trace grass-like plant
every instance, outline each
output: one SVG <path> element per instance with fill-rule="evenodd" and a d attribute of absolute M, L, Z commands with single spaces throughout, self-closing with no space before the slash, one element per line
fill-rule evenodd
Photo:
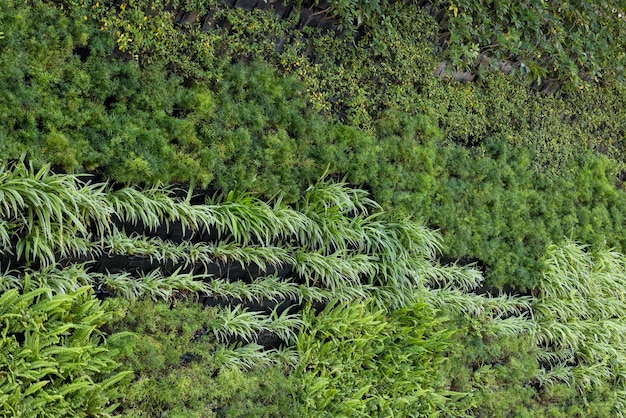
<path fill-rule="evenodd" d="M 226 343 L 235 339 L 248 343 L 257 341 L 260 333 L 265 332 L 275 334 L 286 343 L 291 342 L 303 324 L 299 314 L 290 314 L 287 309 L 280 314 L 275 310 L 271 315 L 267 315 L 261 312 L 249 311 L 239 305 L 234 307 L 225 307 L 221 308 L 220 312 L 211 319 L 207 327 L 214 336 L 220 341 Z"/>
<path fill-rule="evenodd" d="M 101 234 L 110 229 L 110 207 L 103 202 L 103 185 L 83 183 L 77 176 L 51 173 L 49 165 L 36 170 L 32 164 L 27 165 L 21 160 L 9 166 L 4 163 L 0 168 L 0 208 L 5 228 L 0 237 L 6 242 L 16 240 L 15 247 L 11 250 L 9 245 L 4 249 L 29 263 L 36 261 L 44 266 L 53 263 L 57 253 L 67 256 L 86 255 L 91 249 L 86 238 L 93 233 Z"/>
<path fill-rule="evenodd" d="M 143 274 L 138 277 L 134 277 L 128 273 L 114 274 L 103 274 L 93 275 L 94 283 L 100 289 L 104 289 L 116 295 L 124 298 L 133 300 L 143 297 L 148 297 L 154 300 L 170 300 L 181 293 L 208 293 L 209 287 L 195 275 L 187 273 L 182 273 L 178 270 L 170 274 L 162 274 L 158 269 Z"/>
<path fill-rule="evenodd" d="M 206 204 L 193 204 L 179 192 L 160 186 L 138 189 L 127 187 L 112 191 L 106 184 L 91 184 L 75 176 L 52 173 L 48 166 L 38 171 L 22 162 L 17 162 L 10 167 L 4 166 L 0 173 L 5 180 L 0 189 L 6 221 L 0 239 L 16 242 L 13 253 L 30 264 L 51 265 L 57 260 L 79 257 L 98 258 L 101 254 L 139 256 L 185 269 L 213 264 L 237 262 L 243 267 L 254 266 L 262 272 L 269 267 L 290 267 L 306 285 L 328 290 L 343 298 L 348 296 L 363 297 L 373 288 L 380 288 L 378 294 L 386 296 L 384 302 L 399 307 L 414 302 L 414 290 L 433 280 L 445 281 L 452 277 L 466 281 L 465 288 L 478 281 L 472 270 L 434 265 L 432 261 L 441 247 L 438 234 L 412 221 L 397 222 L 389 219 L 365 191 L 349 187 L 346 183 L 321 180 L 309 188 L 301 202 L 294 206 L 285 205 L 280 196 L 268 203 L 248 194 L 239 192 L 213 196 Z M 199 237 L 202 231 L 217 230 L 218 243 L 188 242 L 177 244 L 154 237 L 127 235 L 117 229 L 118 222 L 141 225 L 147 234 L 159 227 L 178 223 L 187 236 Z M 148 274 L 137 282 L 125 276 L 103 278 L 105 286 L 131 296 L 148 293 L 156 297 L 170 295 L 162 278 Z M 174 274 L 168 280 L 173 282 L 181 274 Z M 187 288 L 182 282 L 176 286 Z"/>
<path fill-rule="evenodd" d="M 626 356 L 622 349 L 625 345 L 626 325 L 624 321 L 626 314 L 626 262 L 621 254 L 606 250 L 592 252 L 583 246 L 567 240 L 563 245 L 549 247 L 544 258 L 544 273 L 532 305 L 533 313 L 538 324 L 535 340 L 539 348 L 543 366 L 537 377 L 542 384 L 553 384 L 557 382 L 568 382 L 584 393 L 594 388 L 609 384 L 619 405 L 619 393 L 624 391 L 625 382 L 622 378 L 624 373 Z M 622 411 L 616 406 L 616 413 L 622 417 Z"/>

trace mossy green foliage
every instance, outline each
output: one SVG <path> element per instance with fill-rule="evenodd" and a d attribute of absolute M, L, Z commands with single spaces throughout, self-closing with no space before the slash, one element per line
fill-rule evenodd
<path fill-rule="evenodd" d="M 625 194 L 614 187 L 616 167 L 609 159 L 586 153 L 580 155 L 556 176 L 536 169 L 525 149 L 505 144 L 493 138 L 474 150 L 460 147 L 444 147 L 439 149 L 439 159 L 445 159 L 443 166 L 437 170 L 443 174 L 431 177 L 431 183 L 436 185 L 432 192 L 415 192 L 424 204 L 416 209 L 429 223 L 440 227 L 446 246 L 445 253 L 454 257 L 471 257 L 486 264 L 490 284 L 498 286 L 505 284 L 526 288 L 536 285 L 541 267 L 539 258 L 548 244 L 559 241 L 565 236 L 600 245 L 624 248 L 623 229 Z"/>
<path fill-rule="evenodd" d="M 247 188 L 258 178 L 263 192 L 275 193 L 282 189 L 294 196 L 300 188 L 316 179 L 325 167 L 305 155 L 311 154 L 311 143 L 305 138 L 322 137 L 332 126 L 307 112 L 301 89 L 295 80 L 278 76 L 263 66 L 227 66 L 223 63 L 206 63 L 212 71 L 197 80 L 183 79 L 181 72 L 172 73 L 166 62 L 140 62 L 112 56 L 116 47 L 114 38 L 91 19 L 96 7 L 68 5 L 69 11 L 41 2 L 32 5 L 5 3 L 1 12 L 5 36 L 0 41 L 2 49 L 0 87 L 9 93 L 0 98 L 0 112 L 5 115 L 0 150 L 5 159 L 18 158 L 24 154 L 37 163 L 48 162 L 66 171 L 98 171 L 113 179 L 126 182 L 189 181 L 205 186 L 210 182 L 227 189 L 237 186 Z"/>
<path fill-rule="evenodd" d="M 114 346 L 119 351 L 118 360 L 134 370 L 134 380 L 128 382 L 123 389 L 125 396 L 116 412 L 125 417 L 294 417 L 298 416 L 294 396 L 295 385 L 283 365 L 267 366 L 259 365 L 246 371 L 221 363 L 215 353 L 220 344 L 212 333 L 206 329 L 212 315 L 220 314 L 216 308 L 205 308 L 190 298 L 177 300 L 173 303 L 142 300 L 131 302 L 121 299 L 113 300 L 116 317 L 106 326 L 109 331 L 123 332 L 130 331 L 135 335 L 118 341 Z"/>
<path fill-rule="evenodd" d="M 521 81 L 499 74 L 485 74 L 475 83 L 462 85 L 437 79 L 431 74 L 439 61 L 430 41 L 438 29 L 426 11 L 397 3 L 381 5 L 385 19 L 355 40 L 311 29 L 297 30 L 293 19 L 280 22 L 271 11 L 246 11 L 212 3 L 202 4 L 180 3 L 180 8 L 212 12 L 218 26 L 201 33 L 199 22 L 176 26 L 172 14 L 154 5 L 150 14 L 142 1 L 126 4 L 123 9 L 89 2 L 82 6 L 67 4 L 71 16 L 87 16 L 89 56 L 84 64 L 66 51 L 66 58 L 88 83 L 81 88 L 84 100 L 95 102 L 99 122 L 52 128 L 48 146 L 27 147 L 9 139 L 10 157 L 24 151 L 69 167 L 98 168 L 111 177 L 123 181 L 191 181 L 201 185 L 210 183 L 224 190 L 240 187 L 271 196 L 281 190 L 292 200 L 327 168 L 330 175 L 343 176 L 353 184 L 365 186 L 387 208 L 421 218 L 445 233 L 446 256 L 480 261 L 487 268 L 491 285 L 509 284 L 526 289 L 537 281 L 537 260 L 544 246 L 568 236 L 597 245 L 606 238 L 607 244 L 623 250 L 622 193 L 616 178 L 624 147 L 624 84 L 607 76 L 602 86 L 587 84 L 562 96 L 546 96 L 527 89 Z M 55 157 L 73 155 L 94 157 L 68 165 Z M 85 144 L 82 152 L 58 152 L 66 144 Z M 592 156 L 599 150 L 618 163 Z M 125 59 L 108 59 L 113 50 Z M 275 47 L 288 38 L 291 42 Z"/>
<path fill-rule="evenodd" d="M 95 299 L 89 286 L 65 293 L 53 292 L 50 288 L 34 286 L 22 277 L 23 290 L 12 288 L 3 292 L 0 298 L 0 320 L 3 324 L 0 342 L 0 416 L 5 417 L 27 416 L 32 417 L 73 417 L 80 416 L 109 417 L 115 408 L 114 402 L 121 396 L 117 386 L 128 372 L 115 373 L 121 364 L 115 361 L 115 354 L 109 350 L 103 336 L 98 330 L 109 318 L 109 313 L 100 301 Z"/>

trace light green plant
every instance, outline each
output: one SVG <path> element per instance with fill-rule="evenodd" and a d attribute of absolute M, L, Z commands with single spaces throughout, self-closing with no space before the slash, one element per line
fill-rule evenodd
<path fill-rule="evenodd" d="M 446 400 L 446 391 L 437 387 L 437 371 L 450 333 L 436 332 L 431 327 L 436 323 L 425 304 L 416 304 L 397 311 L 386 312 L 370 303 L 329 304 L 323 312 L 316 315 L 309 309 L 304 320 L 311 325 L 303 329 L 296 343 L 301 357 L 295 374 L 302 380 L 301 393 L 304 416 L 412 416 L 438 413 Z"/>
<path fill-rule="evenodd" d="M 105 323 L 109 315 L 100 302 L 94 299 L 89 287 L 81 287 L 63 294 L 55 294 L 51 288 L 41 287 L 21 293 L 16 289 L 7 290 L 0 297 L 0 320 L 4 325 L 0 338 L 0 371 L 5 377 L 0 383 L 0 416 L 13 416 L 70 417 L 84 415 L 103 417 L 111 416 L 116 406 L 115 402 L 120 396 L 116 385 L 131 372 L 116 372 L 119 366 L 108 351 L 103 338 L 97 329 Z"/>
<path fill-rule="evenodd" d="M 138 277 L 134 277 L 128 273 L 94 275 L 94 281 L 100 287 L 112 292 L 118 296 L 133 300 L 143 297 L 148 297 L 154 300 L 170 300 L 182 293 L 209 293 L 209 288 L 205 282 L 197 279 L 202 278 L 188 273 L 181 273 L 179 269 L 170 274 L 163 274 L 157 269 L 143 274 Z"/>
<path fill-rule="evenodd" d="M 543 362 L 543 367 L 537 375 L 538 381 L 547 385 L 562 382 L 571 384 L 584 394 L 594 388 L 609 385 L 614 392 L 617 400 L 619 391 L 623 391 L 624 382 L 621 376 L 626 356 L 623 352 L 626 324 L 623 319 L 626 314 L 626 294 L 623 289 L 626 284 L 626 263 L 622 255 L 608 250 L 591 251 L 569 240 L 560 245 L 548 247 L 544 259 L 544 271 L 532 308 L 538 328 L 535 334 L 535 341 L 540 351 L 539 355 Z M 615 408 L 616 415 L 622 416 L 622 412 Z"/>
<path fill-rule="evenodd" d="M 290 314 L 287 309 L 280 314 L 275 310 L 269 316 L 261 312 L 249 311 L 239 305 L 232 307 L 225 307 L 221 308 L 219 313 L 213 317 L 207 327 L 220 342 L 227 342 L 235 339 L 239 339 L 247 343 L 252 342 L 256 342 L 260 333 L 265 332 L 273 333 L 287 343 L 291 341 L 302 325 L 302 320 L 298 314 Z"/>

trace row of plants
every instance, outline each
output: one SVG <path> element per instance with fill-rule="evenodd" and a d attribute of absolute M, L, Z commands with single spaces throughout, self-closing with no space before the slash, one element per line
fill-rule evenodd
<path fill-rule="evenodd" d="M 571 242 L 548 248 L 543 257 L 541 280 L 528 296 L 474 294 L 484 277 L 472 268 L 436 263 L 439 235 L 415 224 L 390 220 L 363 191 L 338 183 L 316 183 L 295 207 L 251 198 L 235 201 L 236 193 L 208 204 L 194 204 L 161 188 L 112 190 L 105 184 L 94 184 L 44 169 L 36 171 L 19 162 L 3 169 L 2 201 L 6 240 L 3 252 L 17 256 L 12 269 L 2 275 L 2 315 L 7 326 L 2 336 L 2 372 L 7 376 L 2 415 L 74 416 L 85 413 L 95 416 L 173 416 L 180 414 L 203 416 L 284 416 L 351 416 L 410 415 L 438 413 L 450 416 L 520 410 L 505 394 L 526 387 L 518 397 L 533 411 L 550 410 L 555 417 L 583 409 L 619 413 L 623 400 L 623 282 L 626 267 L 622 254 L 608 251 L 592 252 Z M 242 250 L 253 241 L 282 259 L 290 245 L 332 260 L 362 254 L 378 267 L 356 271 L 352 278 L 340 265 L 318 268 L 319 257 L 294 263 L 292 280 L 264 274 L 250 283 L 219 280 L 205 274 L 145 272 L 96 273 L 87 264 L 76 264 L 75 244 L 54 242 L 58 239 L 94 242 L 105 247 L 109 236 L 118 241 L 124 232 L 107 230 L 116 224 L 104 222 L 113 215 L 132 223 L 142 221 L 147 235 L 160 224 L 184 219 L 192 237 L 197 228 L 215 228 L 221 232 L 218 242 L 241 245 Z M 112 250 L 117 254 L 155 249 L 142 255 L 173 254 L 155 260 L 158 264 L 170 261 L 192 247 L 138 235 Z M 247 310 L 245 302 L 271 300 L 278 302 L 290 299 L 306 307 L 302 309 Z M 208 296 L 222 298 L 229 303 L 216 306 L 198 304 Z M 111 298 L 103 302 L 95 298 L 94 289 L 106 289 Z M 280 344 L 273 349 L 261 345 L 269 336 Z M 245 253 L 234 252 L 231 259 L 246 263 Z M 77 232 L 59 236 L 60 229 Z"/>
<path fill-rule="evenodd" d="M 248 189 L 269 197 L 281 192 L 290 203 L 325 172 L 370 190 L 374 198 L 389 210 L 419 218 L 445 234 L 445 257 L 480 261 L 492 284 L 529 288 L 538 280 L 537 262 L 544 247 L 567 236 L 598 246 L 606 238 L 607 244 L 623 251 L 620 180 L 623 127 L 623 84 L 606 77 L 604 86 L 585 84 L 584 89 L 561 97 L 547 97 L 526 89 L 522 83 L 500 74 L 487 75 L 473 85 L 460 85 L 436 79 L 431 73 L 437 57 L 426 39 L 435 31 L 432 18 L 422 11 L 397 4 L 383 6 L 389 25 L 369 31 L 354 44 L 339 36 L 310 29 L 300 32 L 267 11 L 250 12 L 212 3 L 202 6 L 230 26 L 229 31 L 220 26 L 202 32 L 197 25 L 176 26 L 171 12 L 136 1 L 119 10 L 112 5 L 68 2 L 62 7 L 45 3 L 22 7 L 17 14 L 9 3 L 4 10 L 3 66 L 4 88 L 13 93 L 3 98 L 9 128 L 1 149 L 6 158 L 18 158 L 25 153 L 36 163 L 51 162 L 64 171 L 91 171 L 122 182 L 183 182 L 203 186 L 210 183 L 219 190 Z M 132 29 L 132 41 L 120 52 L 114 34 Z M 275 49 L 275 36 L 293 39 L 281 51 Z M 34 13 L 42 26 L 27 24 Z M 598 152 L 608 155 L 611 161 L 592 155 Z M 265 40 L 260 43 L 249 43 L 250 36 Z M 181 2 L 180 8 L 201 7 Z M 425 36 L 405 35 L 416 30 Z M 153 37 L 155 29 L 167 35 Z"/>
<path fill-rule="evenodd" d="M 438 266 L 431 258 L 438 244 L 436 233 L 414 224 L 386 221 L 378 206 L 363 191 L 349 188 L 345 185 L 321 182 L 311 187 L 295 209 L 277 201 L 266 203 L 247 195 L 231 193 L 223 201 L 195 205 L 163 188 L 111 190 L 107 185 L 87 182 L 72 175 L 51 173 L 48 166 L 38 170 L 19 162 L 2 168 L 3 253 L 13 259 L 13 269 L 2 276 L 4 319 L 12 324 L 3 335 L 3 371 L 12 383 L 1 413 L 5 416 L 35 415 L 60 416 L 124 414 L 128 416 L 165 416 L 185 411 L 208 416 L 220 408 L 231 408 L 230 402 L 241 402 L 242 416 L 252 413 L 245 400 L 218 392 L 206 400 L 203 391 L 189 391 L 185 385 L 197 378 L 227 391 L 227 377 L 248 371 L 275 368 L 275 384 L 285 388 L 285 373 L 298 365 L 297 334 L 305 329 L 313 313 L 248 311 L 240 305 L 208 307 L 185 305 L 184 297 L 236 297 L 240 303 L 251 300 L 296 298 L 299 303 L 372 300 L 384 325 L 383 312 L 396 306 L 412 306 L 418 296 L 414 290 L 441 275 L 475 281 L 476 271 Z M 98 250 L 147 255 L 164 254 L 157 263 L 186 258 L 188 263 L 213 263 L 217 255 L 203 256 L 202 250 L 193 257 L 186 252 L 195 247 L 141 236 L 124 238 L 111 218 L 133 224 L 142 223 L 147 234 L 162 224 L 180 222 L 191 237 L 203 229 L 216 229 L 222 245 L 241 249 L 222 256 L 248 263 L 246 249 L 255 241 L 254 252 L 265 247 L 279 262 L 293 262 L 294 283 L 269 276 L 248 284 L 216 280 L 206 274 L 148 272 L 94 273 L 87 264 L 75 264 L 80 257 Z M 284 347 L 268 349 L 259 344 L 263 335 L 276 337 Z M 102 303 L 94 297 L 93 287 L 118 297 Z M 112 374 L 121 364 L 136 369 L 134 379 L 125 371 Z M 150 310 L 165 317 L 163 321 L 144 321 Z M 300 252 L 291 261 L 286 250 L 296 246 Z M 13 367 L 12 359 L 29 355 L 19 367 Z M 353 272 L 351 258 L 363 255 Z M 124 242 L 125 246 L 108 245 L 109 239 Z M 255 258 L 254 262 L 271 263 L 271 258 Z M 261 388 L 251 388 L 246 394 L 262 393 Z M 99 395 L 92 403 L 88 390 Z M 59 379 L 44 379 L 48 374 L 59 375 Z M 313 342 L 301 342 L 300 351 Z M 140 333 L 137 341 L 128 331 Z M 413 396 L 411 402 L 418 403 L 422 398 Z M 373 265 L 367 268 L 357 267 L 364 263 Z M 68 397 L 76 389 L 76 399 Z M 127 393 L 126 384 L 135 388 Z"/>

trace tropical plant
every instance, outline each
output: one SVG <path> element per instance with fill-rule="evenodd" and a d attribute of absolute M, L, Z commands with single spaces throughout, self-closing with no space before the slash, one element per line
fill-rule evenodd
<path fill-rule="evenodd" d="M 97 330 L 111 317 L 103 305 L 93 297 L 90 287 L 83 287 L 63 293 L 57 293 L 47 287 L 38 287 L 34 290 L 26 290 L 31 286 L 26 286 L 22 293 L 16 289 L 6 290 L 0 297 L 0 319 L 4 325 L 0 341 L 0 372 L 4 377 L 0 386 L 0 415 L 6 417 L 24 416 L 63 417 L 87 416 L 104 417 L 111 416 L 121 395 L 118 384 L 131 372 L 119 371 L 120 364 L 114 360 L 115 356 L 107 347 L 105 337 Z"/>
<path fill-rule="evenodd" d="M 331 304 L 316 316 L 312 310 L 307 311 L 305 321 L 309 326 L 303 329 L 297 342 L 300 359 L 295 374 L 300 382 L 300 397 L 304 416 L 414 416 L 418 414 L 432 414 L 441 409 L 448 394 L 439 384 L 438 372 L 451 332 L 435 331 L 437 321 L 425 304 L 416 304 L 399 310 L 388 312 L 378 309 L 372 302 L 354 303 L 346 304 Z"/>

